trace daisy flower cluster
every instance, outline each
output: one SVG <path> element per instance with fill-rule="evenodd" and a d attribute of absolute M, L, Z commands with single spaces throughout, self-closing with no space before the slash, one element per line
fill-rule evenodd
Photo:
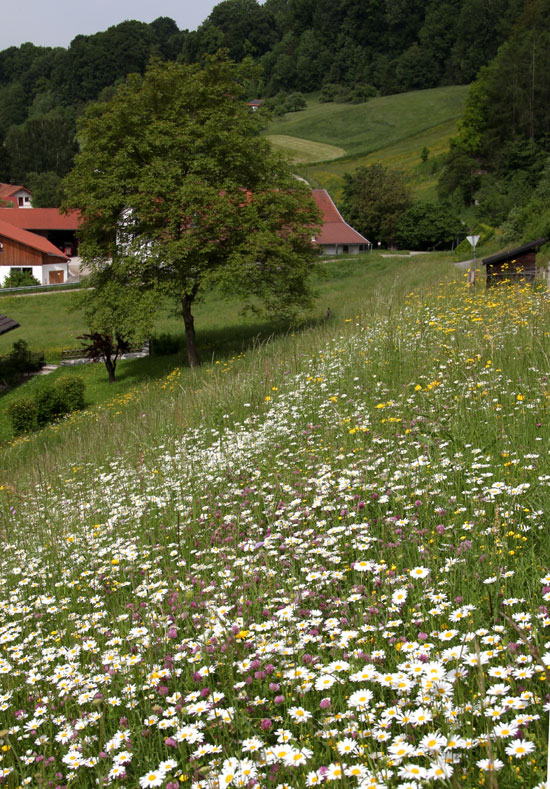
<path fill-rule="evenodd" d="M 123 449 L 100 466 L 78 458 L 62 474 L 33 489 L 5 493 L 2 509 L 0 575 L 0 786 L 248 787 L 305 787 L 335 782 L 352 787 L 478 786 L 498 779 L 499 787 L 545 786 L 550 657 L 550 562 L 545 515 L 550 485 L 546 354 L 550 317 L 546 294 L 523 288 L 473 294 L 454 285 L 428 297 L 410 293 L 398 315 L 358 316 L 302 362 L 298 371 L 283 370 L 270 395 L 246 406 L 246 417 L 230 414 L 191 430 L 156 435 L 137 459 Z"/>

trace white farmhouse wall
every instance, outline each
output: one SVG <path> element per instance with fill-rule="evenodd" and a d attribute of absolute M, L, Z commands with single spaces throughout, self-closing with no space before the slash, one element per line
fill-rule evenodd
<path fill-rule="evenodd" d="M 43 285 L 49 285 L 49 279 L 50 271 L 63 271 L 63 282 L 67 281 L 68 271 L 68 264 L 64 262 L 59 263 L 47 264 L 36 266 L 23 266 L 19 267 L 15 266 L 0 266 L 0 286 L 3 286 L 5 280 L 9 275 L 12 268 L 31 268 L 33 277 L 34 277 Z"/>
<path fill-rule="evenodd" d="M 15 207 L 28 208 L 32 208 L 31 198 L 30 193 L 26 190 L 19 190 L 10 197 L 10 201 L 14 203 Z M 22 203 L 21 205 L 18 198 L 22 198 Z"/>

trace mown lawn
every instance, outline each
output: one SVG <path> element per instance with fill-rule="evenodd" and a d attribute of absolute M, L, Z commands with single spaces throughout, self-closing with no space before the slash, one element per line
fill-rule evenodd
<path fill-rule="evenodd" d="M 286 149 L 292 151 L 292 137 L 296 137 L 297 171 L 313 184 L 327 188 L 336 199 L 340 199 L 344 173 L 354 171 L 357 167 L 379 162 L 394 169 L 400 169 L 410 176 L 413 188 L 423 200 L 435 198 L 437 157 L 446 152 L 449 140 L 455 133 L 467 90 L 467 86 L 452 86 L 375 98 L 361 105 L 310 102 L 305 110 L 273 119 L 266 132 L 271 135 L 287 135 Z M 303 163 L 300 153 L 307 139 L 340 147 L 345 151 L 345 156 L 338 159 L 320 157 L 316 164 Z M 422 166 L 420 154 L 425 145 L 430 150 L 430 159 L 426 166 Z"/>

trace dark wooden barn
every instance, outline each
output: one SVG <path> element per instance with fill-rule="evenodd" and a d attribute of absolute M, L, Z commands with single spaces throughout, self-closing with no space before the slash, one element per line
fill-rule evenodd
<path fill-rule="evenodd" d="M 544 237 L 515 248 L 502 252 L 482 260 L 482 264 L 486 266 L 486 283 L 488 287 L 504 282 L 533 282 L 536 274 L 536 254 L 539 248 L 547 241 Z"/>

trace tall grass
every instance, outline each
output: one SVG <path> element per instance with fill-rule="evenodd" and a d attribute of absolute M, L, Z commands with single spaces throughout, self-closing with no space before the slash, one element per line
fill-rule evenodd
<path fill-rule="evenodd" d="M 128 402 L 90 412 L 58 428 L 58 439 L 26 459 L 2 489 L 2 652 L 4 732 L 1 768 L 5 785 L 126 786 L 247 786 L 302 787 L 335 781 L 346 787 L 544 787 L 547 747 L 550 569 L 545 517 L 549 496 L 548 369 L 549 303 L 547 293 L 525 286 L 475 291 L 431 266 L 432 283 L 414 287 L 416 262 L 404 261 L 398 282 L 357 295 L 334 319 L 275 340 L 192 374 L 178 369 Z"/>
<path fill-rule="evenodd" d="M 309 327 L 315 332 L 326 316 L 327 308 L 331 308 L 334 322 L 342 320 L 357 296 L 370 298 L 374 291 L 399 287 L 444 273 L 452 277 L 455 269 L 444 257 L 434 266 L 429 255 L 416 258 L 412 267 L 402 258 L 387 258 L 375 253 L 323 261 L 316 268 L 313 279 L 313 286 L 317 294 L 316 305 L 306 326 L 292 328 L 288 323 L 251 316 L 243 316 L 239 302 L 223 300 L 216 292 L 197 305 L 196 320 L 199 355 L 207 365 L 225 362 L 272 339 Z M 168 331 L 180 341 L 181 351 L 176 355 L 120 361 L 117 367 L 117 382 L 110 386 L 103 365 L 88 365 L 71 368 L 62 367 L 45 379 L 37 378 L 23 386 L 0 395 L 0 445 L 11 440 L 14 436 L 7 414 L 10 403 L 61 376 L 79 375 L 85 379 L 87 404 L 92 407 L 111 402 L 115 411 L 120 410 L 120 402 L 139 400 L 139 391 L 144 383 L 159 381 L 178 367 L 185 382 L 192 375 L 186 367 L 182 322 L 168 303 L 157 324 L 156 332 Z M 53 350 L 55 342 L 66 348 L 80 345 L 74 325 L 75 318 L 66 299 L 54 303 L 50 296 L 42 298 L 26 297 L 17 302 L 21 313 L 11 310 L 26 332 L 20 336 L 20 330 L 2 338 L 8 347 L 9 337 L 27 339 L 33 349 L 50 349 L 49 360 L 59 361 Z M 26 457 L 36 451 L 37 443 L 56 443 L 59 430 L 56 426 L 36 439 L 27 437 L 16 441 L 17 451 Z M 8 453 L 9 460 L 0 466 L 14 464 L 13 453 Z"/>

